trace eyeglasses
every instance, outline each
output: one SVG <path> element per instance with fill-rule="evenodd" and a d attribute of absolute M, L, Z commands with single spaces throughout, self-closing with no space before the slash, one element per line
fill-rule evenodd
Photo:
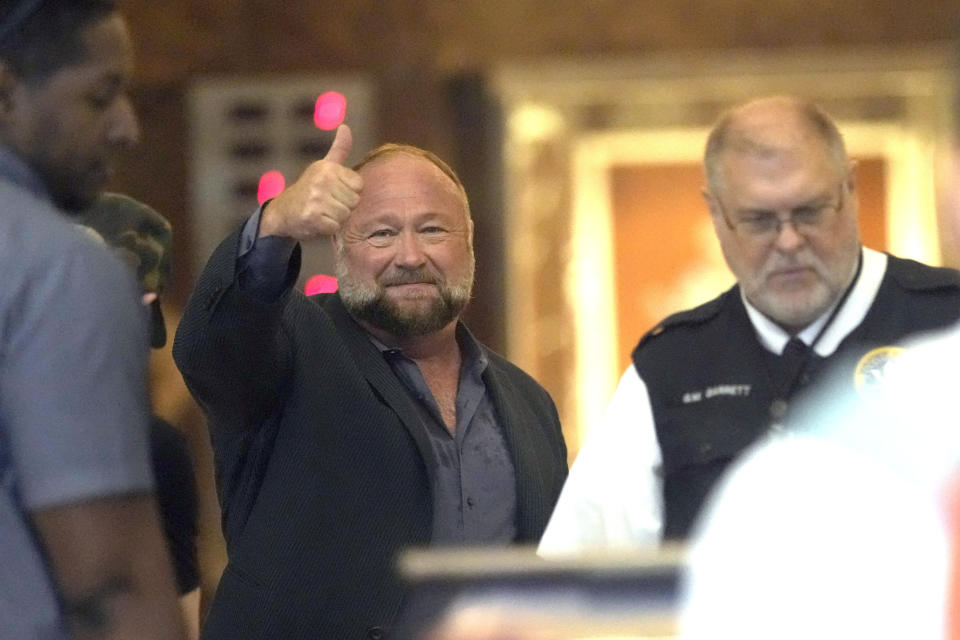
<path fill-rule="evenodd" d="M 817 232 L 845 207 L 845 181 L 839 185 L 839 193 L 836 204 L 813 205 L 801 206 L 790 211 L 785 218 L 771 211 L 761 211 L 749 212 L 735 222 L 731 220 L 718 197 L 713 198 L 729 229 L 753 240 L 760 241 L 770 241 L 779 236 L 784 224 L 790 223 L 798 234 L 807 235 Z"/>

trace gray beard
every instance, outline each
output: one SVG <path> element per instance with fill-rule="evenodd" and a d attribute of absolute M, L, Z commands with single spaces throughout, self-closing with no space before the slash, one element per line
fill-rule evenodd
<path fill-rule="evenodd" d="M 438 331 L 459 317 L 469 300 L 472 286 L 472 272 L 465 283 L 453 286 L 438 285 L 439 296 L 432 300 L 430 307 L 423 311 L 406 311 L 387 299 L 385 288 L 379 284 L 370 289 L 356 283 L 338 261 L 337 268 L 338 292 L 347 310 L 356 320 L 367 323 L 401 339 L 423 336 Z M 417 274 L 411 274 L 410 281 L 429 281 L 429 278 L 422 278 Z"/>

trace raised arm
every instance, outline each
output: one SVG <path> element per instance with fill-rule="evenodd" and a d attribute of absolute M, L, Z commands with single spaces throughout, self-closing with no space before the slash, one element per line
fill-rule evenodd
<path fill-rule="evenodd" d="M 214 429 L 242 430 L 256 425 L 279 398 L 290 364 L 289 345 L 281 328 L 284 310 L 299 271 L 299 251 L 292 242 L 335 234 L 358 200 L 363 181 L 358 174 L 343 165 L 352 143 L 349 127 L 341 127 L 327 156 L 311 164 L 294 184 L 265 205 L 259 213 L 259 226 L 252 231 L 247 228 L 227 238 L 212 255 L 189 301 L 175 338 L 173 356 L 189 387 L 211 417 Z"/>

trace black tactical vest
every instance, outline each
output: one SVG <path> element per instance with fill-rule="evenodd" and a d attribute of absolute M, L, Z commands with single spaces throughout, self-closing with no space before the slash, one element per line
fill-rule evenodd
<path fill-rule="evenodd" d="M 733 459 L 771 427 L 771 406 L 793 371 L 785 359 L 766 350 L 760 343 L 744 307 L 738 285 L 715 299 L 691 310 L 672 315 L 642 338 L 632 354 L 634 365 L 648 389 L 661 453 L 664 496 L 664 539 L 685 539 L 710 489 Z M 835 353 L 825 359 L 811 355 L 802 375 L 797 376 L 789 398 L 795 399 L 831 369 L 829 380 L 847 381 L 853 390 L 854 371 L 862 356 L 877 348 L 894 345 L 914 333 L 942 328 L 960 319 L 960 274 L 951 269 L 935 268 L 890 256 L 881 287 L 863 322 L 842 341 Z"/>

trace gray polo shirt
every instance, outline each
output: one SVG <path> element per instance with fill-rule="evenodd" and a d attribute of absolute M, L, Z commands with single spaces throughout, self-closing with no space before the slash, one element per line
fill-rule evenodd
<path fill-rule="evenodd" d="M 52 206 L 41 183 L 27 166 L 7 150 L 0 148 L 0 407 L 0 638 L 65 638 L 52 580 L 29 520 L 31 511 L 113 495 L 145 491 L 152 487 L 147 434 L 146 380 L 147 338 L 145 313 L 138 303 L 139 293 L 129 269 L 89 238 Z"/>

